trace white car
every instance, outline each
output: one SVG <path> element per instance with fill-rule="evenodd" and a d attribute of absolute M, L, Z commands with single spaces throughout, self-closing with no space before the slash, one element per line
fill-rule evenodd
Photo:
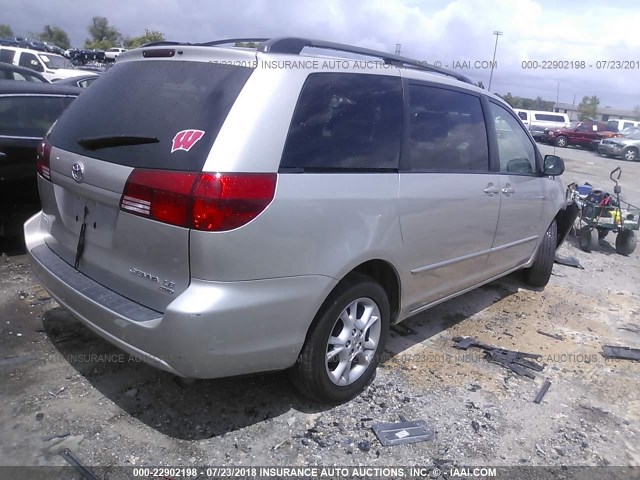
<path fill-rule="evenodd" d="M 105 59 L 115 61 L 118 56 L 122 53 L 126 52 L 127 50 L 128 49 L 113 47 L 115 48 L 111 48 L 105 52 Z"/>
<path fill-rule="evenodd" d="M 28 68 L 38 72 L 48 80 L 52 81 L 79 76 L 83 76 L 88 75 L 86 71 L 75 69 L 69 60 L 60 55 L 15 47 L 10 47 L 2 46 L 0 49 L 0 61 L 3 62 Z"/>

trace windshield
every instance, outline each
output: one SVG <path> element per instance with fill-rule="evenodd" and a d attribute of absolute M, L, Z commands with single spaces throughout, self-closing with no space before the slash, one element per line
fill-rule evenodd
<path fill-rule="evenodd" d="M 568 123 L 568 128 L 577 128 L 580 124 L 582 122 L 575 121 Z"/>
<path fill-rule="evenodd" d="M 633 133 L 626 135 L 626 138 L 633 140 L 640 140 L 640 132 L 636 132 L 634 133 Z"/>
<path fill-rule="evenodd" d="M 68 60 L 61 56 L 57 55 L 48 55 L 40 54 L 39 57 L 45 64 L 48 68 L 53 69 L 57 69 L 61 68 L 66 69 L 70 69 L 74 67 Z"/>

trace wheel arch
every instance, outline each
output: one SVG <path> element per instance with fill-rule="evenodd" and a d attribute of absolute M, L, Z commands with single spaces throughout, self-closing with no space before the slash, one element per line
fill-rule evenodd
<path fill-rule="evenodd" d="M 579 213 L 579 208 L 575 203 L 571 203 L 564 208 L 559 210 L 554 218 L 557 225 L 557 242 L 556 249 L 560 247 L 570 232 Z"/>

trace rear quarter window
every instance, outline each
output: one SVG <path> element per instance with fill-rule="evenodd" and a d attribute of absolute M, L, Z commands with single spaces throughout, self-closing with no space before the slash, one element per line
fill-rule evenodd
<path fill-rule="evenodd" d="M 291 124 L 280 165 L 281 169 L 300 169 L 312 171 L 387 170 L 396 170 L 398 166 L 401 140 L 402 120 L 402 87 L 400 77 L 344 73 L 316 73 L 309 76 L 301 92 Z"/>
<path fill-rule="evenodd" d="M 50 142 L 61 149 L 113 163 L 139 168 L 197 171 L 202 169 L 212 145 L 233 104 L 253 70 L 245 67 L 189 61 L 143 60 L 118 64 L 110 69 L 65 112 L 50 135 Z M 81 139 L 115 136 L 137 136 L 158 138 L 158 143 L 110 147 L 90 151 L 77 143 Z M 205 133 L 187 149 L 173 149 L 173 139 L 184 130 L 199 130 Z"/>

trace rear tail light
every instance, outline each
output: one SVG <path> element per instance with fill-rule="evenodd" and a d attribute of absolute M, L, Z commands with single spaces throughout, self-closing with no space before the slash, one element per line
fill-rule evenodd
<path fill-rule="evenodd" d="M 45 138 L 39 145 L 37 149 L 37 154 L 36 165 L 37 171 L 41 176 L 47 180 L 51 181 L 50 168 L 50 156 L 52 147 Z"/>
<path fill-rule="evenodd" d="M 127 181 L 121 198 L 120 207 L 123 211 L 173 225 L 205 231 L 227 231 L 244 225 L 260 214 L 274 198 L 277 174 L 223 174 L 134 169 Z"/>

